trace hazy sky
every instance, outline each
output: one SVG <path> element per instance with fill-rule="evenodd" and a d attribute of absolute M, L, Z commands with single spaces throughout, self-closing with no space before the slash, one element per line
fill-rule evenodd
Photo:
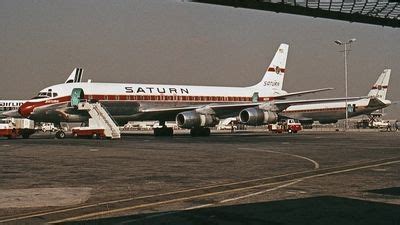
<path fill-rule="evenodd" d="M 391 83 L 388 94 L 389 100 L 400 100 L 400 62 L 400 29 L 278 13 L 192 3 L 179 0 L 67 0 L 0 0 L 0 89 L 1 99 L 21 99 L 30 98 L 44 87 L 64 81 L 74 67 L 80 66 L 85 69 L 84 78 L 104 82 L 122 82 L 145 83 L 245 86 L 258 82 L 280 43 L 290 43 L 290 48 L 284 87 L 287 92 L 327 87 L 333 87 L 337 90 L 326 93 L 307 96 L 307 98 L 332 97 L 344 97 L 343 54 L 339 52 L 340 48 L 332 42 L 337 39 L 344 40 L 351 38 L 358 38 L 349 56 L 349 95 L 354 96 L 366 95 L 370 88 L 384 68 L 392 68 Z M 390 118 L 400 118 L 400 106 L 396 105 L 387 110 Z"/>

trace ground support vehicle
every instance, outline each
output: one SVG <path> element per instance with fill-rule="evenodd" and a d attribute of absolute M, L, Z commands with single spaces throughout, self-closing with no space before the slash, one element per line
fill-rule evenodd
<path fill-rule="evenodd" d="M 17 138 L 18 136 L 22 136 L 24 138 L 29 138 L 35 131 L 34 125 L 34 121 L 28 119 L 6 118 L 7 119 L 2 119 L 0 122 L 0 137 L 6 137 L 10 139 Z"/>
<path fill-rule="evenodd" d="M 269 130 L 276 133 L 281 133 L 285 132 L 292 133 L 296 133 L 302 129 L 301 123 L 299 121 L 292 119 L 287 119 L 289 120 L 284 120 L 279 122 L 275 124 L 269 124 L 268 126 L 268 130 Z"/>

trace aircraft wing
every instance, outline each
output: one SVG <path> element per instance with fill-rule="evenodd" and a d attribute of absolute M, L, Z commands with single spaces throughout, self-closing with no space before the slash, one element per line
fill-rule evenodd
<path fill-rule="evenodd" d="M 303 91 L 289 93 L 275 97 L 275 99 L 284 99 L 288 97 L 299 96 L 303 96 L 301 95 L 307 94 L 321 92 L 335 89 L 333 88 L 321 88 L 323 89 L 318 89 Z"/>
<path fill-rule="evenodd" d="M 176 115 L 181 112 L 194 110 L 202 114 L 215 114 L 221 119 L 238 116 L 239 112 L 245 108 L 258 107 L 272 110 L 279 113 L 287 108 L 292 105 L 329 102 L 342 101 L 347 98 L 330 98 L 328 99 L 322 99 L 300 100 L 277 101 L 265 102 L 259 102 L 239 104 L 213 104 L 170 108 L 153 108 L 141 109 L 137 115 L 137 119 L 150 120 L 156 120 L 161 118 L 168 121 L 175 120 Z M 351 97 L 346 99 L 350 100 L 360 99 L 363 97 Z"/>
<path fill-rule="evenodd" d="M 238 116 L 240 111 L 246 108 L 255 107 L 264 104 L 260 102 L 255 103 L 233 104 L 210 104 L 191 106 L 182 107 L 162 108 L 153 108 L 141 109 L 140 112 L 135 116 L 139 119 L 148 120 L 152 120 L 163 119 L 169 121 L 175 120 L 176 115 L 181 112 L 194 110 L 200 113 L 207 114 L 215 114 L 221 119 Z"/>

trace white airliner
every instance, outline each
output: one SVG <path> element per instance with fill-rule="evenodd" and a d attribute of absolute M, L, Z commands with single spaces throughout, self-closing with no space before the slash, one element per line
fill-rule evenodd
<path fill-rule="evenodd" d="M 0 118 L 9 117 L 13 114 L 11 113 L 15 114 L 18 110 L 21 105 L 27 101 L 28 100 L 0 100 Z M 20 116 L 17 112 L 16 116 Z"/>
<path fill-rule="evenodd" d="M 158 120 L 163 127 L 154 130 L 155 135 L 173 135 L 173 130 L 164 126 L 165 121 L 176 121 L 177 125 L 182 128 L 191 129 L 192 136 L 207 136 L 210 132 L 209 127 L 215 126 L 220 119 L 239 116 L 242 123 L 249 125 L 258 125 L 276 122 L 278 118 L 278 113 L 289 106 L 295 104 L 314 102 L 324 102 L 333 100 L 311 100 L 277 101 L 289 97 L 329 90 L 333 88 L 327 88 L 289 93 L 282 90 L 283 81 L 289 45 L 281 44 L 261 81 L 255 85 L 248 87 L 228 87 L 206 86 L 174 85 L 144 84 L 110 83 L 69 83 L 56 85 L 45 88 L 33 99 L 23 104 L 19 109 L 20 114 L 36 121 L 58 123 L 63 122 L 80 122 L 89 120 L 89 114 L 85 111 L 80 111 L 71 106 L 71 96 L 78 96 L 79 100 L 99 101 L 119 125 L 132 121 Z"/>
<path fill-rule="evenodd" d="M 28 100 L 0 100 L 0 118 L 9 117 L 19 117 L 21 116 L 18 112 L 19 107 Z M 83 69 L 79 68 L 75 68 L 65 82 L 66 83 L 75 83 L 80 82 L 82 81 L 82 77 Z M 51 97 L 53 96 L 49 93 L 41 93 L 41 96 L 47 96 Z"/>
<path fill-rule="evenodd" d="M 310 124 L 314 121 L 318 121 L 322 124 L 331 123 L 335 123 L 339 120 L 345 118 L 346 110 L 346 100 L 342 100 L 322 104 L 319 103 L 292 105 L 279 114 L 284 117 L 298 119 L 304 124 Z M 387 107 L 391 104 L 392 101 L 386 100 L 386 96 L 390 79 L 391 69 L 385 69 L 378 78 L 375 84 L 374 84 L 366 97 L 360 97 L 360 99 L 352 100 L 347 102 L 348 117 L 353 117 L 361 115 L 369 114 L 379 109 Z"/>

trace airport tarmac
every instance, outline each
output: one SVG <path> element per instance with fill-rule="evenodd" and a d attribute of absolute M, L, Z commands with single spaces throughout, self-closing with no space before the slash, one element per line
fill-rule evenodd
<path fill-rule="evenodd" d="M 235 134 L 221 133 L 206 137 L 193 138 L 183 134 L 170 138 L 156 138 L 150 135 L 140 135 L 124 136 L 121 140 L 55 139 L 36 134 L 32 139 L 0 140 L 0 223 L 9 224 L 224 224 L 400 224 L 400 132 L 302 132 L 298 134 L 273 134 L 261 132 L 244 132 Z"/>

